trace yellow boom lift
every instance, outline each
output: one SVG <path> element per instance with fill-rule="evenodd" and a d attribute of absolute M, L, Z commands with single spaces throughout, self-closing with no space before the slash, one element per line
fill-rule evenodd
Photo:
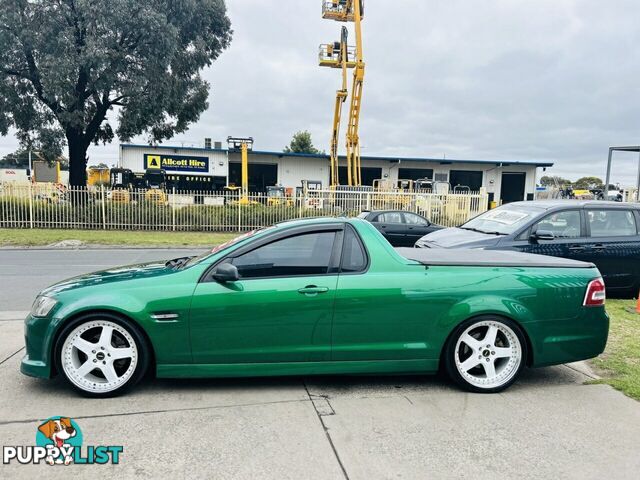
<path fill-rule="evenodd" d="M 347 99 L 347 81 L 346 68 L 354 68 L 353 80 L 346 139 L 347 175 L 348 186 L 361 186 L 361 170 L 359 136 L 359 123 L 365 66 L 363 59 L 361 23 L 364 13 L 364 0 L 323 0 L 322 18 L 343 22 L 354 22 L 356 41 L 355 47 L 347 47 L 347 28 L 343 27 L 340 43 L 320 45 L 320 65 L 342 69 L 342 89 L 337 91 L 334 112 L 334 118 L 330 148 L 331 160 L 330 183 L 332 187 L 338 185 L 338 138 L 341 118 L 342 104 Z"/>
<path fill-rule="evenodd" d="M 253 137 L 248 137 L 244 138 L 238 137 L 233 137 L 229 136 L 227 140 L 230 150 L 241 151 L 241 178 L 240 197 L 238 203 L 241 205 L 249 205 L 250 203 L 248 196 L 249 195 L 248 188 L 248 151 L 253 149 Z"/>
<path fill-rule="evenodd" d="M 334 116 L 330 148 L 330 185 L 333 187 L 339 184 L 338 169 L 338 154 L 339 134 L 343 103 L 345 102 L 348 95 L 347 86 L 347 69 L 355 67 L 355 62 L 349 59 L 354 57 L 354 49 L 349 47 L 347 43 L 348 35 L 348 29 L 342 26 L 341 40 L 332 44 L 324 44 L 320 46 L 319 59 L 320 66 L 327 66 L 333 68 L 340 68 L 342 71 L 342 88 L 336 91 L 336 95 L 334 111 Z"/>

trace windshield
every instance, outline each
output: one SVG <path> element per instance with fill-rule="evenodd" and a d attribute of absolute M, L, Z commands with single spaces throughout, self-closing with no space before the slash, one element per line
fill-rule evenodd
<path fill-rule="evenodd" d="M 507 205 L 491 210 L 480 215 L 463 224 L 460 228 L 484 233 L 502 235 L 507 235 L 514 232 L 534 218 L 541 214 L 545 210 L 529 205 L 525 206 L 521 205 L 515 206 Z"/>
<path fill-rule="evenodd" d="M 273 228 L 275 227 L 267 227 L 253 230 L 249 232 L 242 234 L 228 241 L 213 247 L 210 251 L 206 251 L 200 255 L 193 257 L 189 258 L 189 260 L 182 264 L 181 263 L 181 267 L 184 268 L 194 265 L 198 263 L 211 255 L 227 249 L 236 244 L 248 238 L 253 236 L 259 232 L 262 232 L 267 229 Z"/>

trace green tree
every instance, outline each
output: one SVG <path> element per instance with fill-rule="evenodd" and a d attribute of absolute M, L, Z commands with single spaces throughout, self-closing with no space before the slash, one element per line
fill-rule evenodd
<path fill-rule="evenodd" d="M 28 152 L 21 149 L 19 149 L 14 152 L 8 154 L 3 157 L 0 161 L 0 168 L 28 168 Z"/>
<path fill-rule="evenodd" d="M 574 182 L 574 187 L 579 189 L 602 188 L 604 184 L 602 180 L 598 177 L 590 176 L 580 178 Z"/>
<path fill-rule="evenodd" d="M 289 146 L 284 147 L 283 151 L 286 153 L 301 153 L 316 154 L 321 152 L 313 146 L 312 138 L 310 132 L 305 130 L 303 131 L 299 131 L 293 135 L 291 142 Z"/>
<path fill-rule="evenodd" d="M 60 137 L 56 136 L 46 137 L 46 135 L 40 140 L 39 138 L 32 142 L 24 142 L 16 151 L 6 155 L 0 160 L 0 168 L 28 168 L 29 164 L 29 151 L 31 151 L 31 156 L 32 160 L 43 160 L 51 164 L 56 161 L 59 161 L 62 169 L 68 169 L 68 160 L 62 156 L 63 143 L 60 141 Z"/>
<path fill-rule="evenodd" d="M 540 185 L 545 186 L 555 186 L 557 181 L 557 185 L 561 186 L 570 185 L 572 184 L 571 180 L 557 176 L 542 176 L 539 180 Z"/>
<path fill-rule="evenodd" d="M 209 84 L 199 75 L 202 69 L 210 65 L 230 43 L 232 34 L 224 0 L 0 0 L 0 134 L 4 135 L 14 126 L 22 143 L 49 143 L 66 141 L 69 153 L 71 185 L 86 185 L 87 150 L 91 143 L 109 143 L 117 135 L 123 142 L 146 131 L 150 141 L 156 142 L 184 131 L 208 106 Z M 114 132 L 111 119 L 118 121 Z"/>

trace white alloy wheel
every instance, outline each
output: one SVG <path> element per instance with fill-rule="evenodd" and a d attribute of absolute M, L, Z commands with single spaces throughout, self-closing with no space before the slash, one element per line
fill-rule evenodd
<path fill-rule="evenodd" d="M 502 322 L 494 320 L 484 320 L 472 324 L 464 330 L 457 340 L 454 353 L 455 366 L 462 379 L 471 385 L 479 389 L 495 389 L 507 384 L 519 371 L 523 358 L 523 349 L 520 341 L 514 330 Z"/>
<path fill-rule="evenodd" d="M 61 351 L 61 365 L 68 379 L 80 389 L 90 393 L 105 393 L 114 391 L 124 386 L 132 377 L 138 364 L 139 358 L 138 348 L 134 339 L 127 329 L 117 323 L 108 320 L 94 319 L 81 324 L 72 330 L 65 338 Z"/>

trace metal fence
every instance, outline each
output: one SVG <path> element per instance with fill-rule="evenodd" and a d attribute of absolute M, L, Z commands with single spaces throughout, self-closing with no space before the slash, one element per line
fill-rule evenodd
<path fill-rule="evenodd" d="M 297 192 L 295 196 L 279 197 L 261 193 L 253 193 L 243 199 L 237 191 L 213 192 L 109 189 L 105 187 L 89 188 L 71 188 L 50 184 L 23 185 L 7 183 L 0 185 L 0 228 L 37 228 L 190 231 L 245 231 L 287 220 L 310 217 L 346 215 L 354 216 L 365 210 L 394 209 L 416 212 L 425 216 L 433 222 L 446 226 L 458 225 L 487 209 L 487 194 L 482 192 L 438 194 L 427 192 L 385 192 L 361 190 L 341 191 L 328 190 Z"/>

